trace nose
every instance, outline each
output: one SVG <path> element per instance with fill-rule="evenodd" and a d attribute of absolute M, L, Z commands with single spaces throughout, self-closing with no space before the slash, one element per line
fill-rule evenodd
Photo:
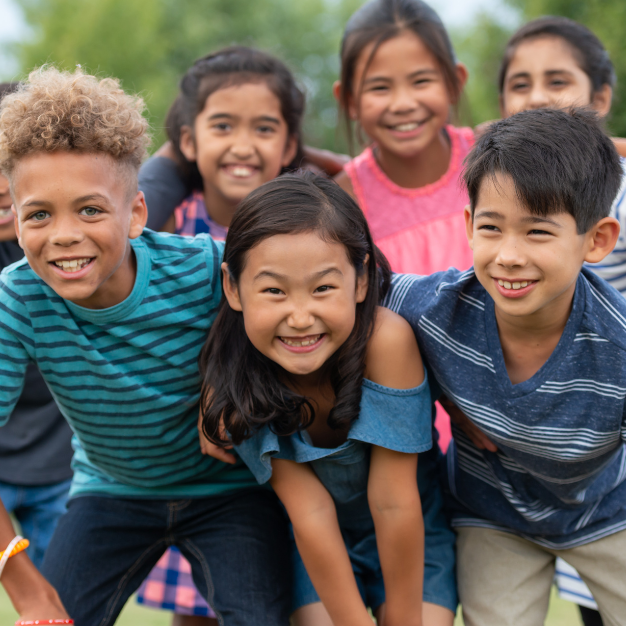
<path fill-rule="evenodd" d="M 407 86 L 401 85 L 403 86 L 398 86 L 392 90 L 391 97 L 391 101 L 389 107 L 390 112 L 399 114 L 411 112 L 417 108 L 417 105 L 414 93 Z"/>
<path fill-rule="evenodd" d="M 549 107 L 551 103 L 551 100 L 546 90 L 540 85 L 534 85 L 530 92 L 528 102 L 528 109 L 537 109 Z"/>
<path fill-rule="evenodd" d="M 497 253 L 495 260 L 498 265 L 507 269 L 515 269 L 524 267 L 527 262 L 522 241 L 516 235 L 510 235 L 502 238 Z"/>
<path fill-rule="evenodd" d="M 243 160 L 251 158 L 255 152 L 255 147 L 252 135 L 248 130 L 241 130 L 235 134 L 233 145 L 232 144 L 230 151 L 237 159 Z"/>
<path fill-rule="evenodd" d="M 80 221 L 72 215 L 56 215 L 52 218 L 52 222 L 50 227 L 48 241 L 53 245 L 67 247 L 80 243 L 84 238 L 84 234 L 80 226 Z"/>
<path fill-rule="evenodd" d="M 294 302 L 287 319 L 287 325 L 295 330 L 305 330 L 311 327 L 315 322 L 315 317 L 307 303 L 303 301 L 299 302 Z"/>

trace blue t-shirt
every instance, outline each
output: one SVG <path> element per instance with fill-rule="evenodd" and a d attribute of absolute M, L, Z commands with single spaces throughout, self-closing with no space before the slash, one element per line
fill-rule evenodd
<path fill-rule="evenodd" d="M 359 417 L 351 424 L 346 442 L 335 448 L 314 447 L 305 431 L 297 432 L 290 436 L 278 436 L 265 426 L 235 448 L 260 483 L 268 481 L 272 475 L 271 458 L 287 459 L 299 463 L 309 463 L 334 500 L 342 527 L 361 526 L 373 527 L 367 499 L 367 483 L 369 472 L 369 450 L 372 444 L 404 453 L 416 453 L 428 451 L 432 446 L 431 402 L 428 384 L 425 380 L 420 386 L 412 389 L 391 389 L 365 379 L 363 383 Z"/>
<path fill-rule="evenodd" d="M 462 272 L 452 269 L 426 277 L 396 274 L 385 304 L 408 320 L 414 330 L 432 382 L 439 386 L 432 391 L 435 399 L 442 390 L 498 447 L 498 453 L 478 449 L 453 423 L 454 440 L 448 452 L 448 484 L 453 497 L 454 526 L 482 526 L 517 532 L 540 544 L 561 548 L 574 547 L 626 529 L 626 431 L 625 408 L 626 386 L 626 302 L 618 292 L 585 268 L 578 278 L 570 316 L 560 340 L 552 355 L 532 378 L 516 385 L 511 384 L 504 362 L 494 310 L 494 302 L 476 278 L 472 269 Z"/>
<path fill-rule="evenodd" d="M 20 396 L 28 363 L 36 362 L 57 403 L 75 433 L 73 495 L 98 494 L 127 497 L 169 498 L 209 496 L 256 485 L 253 477 L 240 460 L 234 467 L 200 454 L 197 426 L 200 379 L 197 360 L 221 298 L 220 267 L 223 245 L 204 235 L 190 238 L 147 231 L 131 243 L 137 262 L 137 275 L 131 295 L 116 306 L 99 310 L 83 308 L 63 299 L 33 272 L 25 259 L 8 267 L 0 274 L 0 425 L 6 422 Z"/>

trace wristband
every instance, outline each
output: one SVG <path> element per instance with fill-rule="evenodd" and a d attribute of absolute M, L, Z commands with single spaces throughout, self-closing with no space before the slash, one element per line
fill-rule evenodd
<path fill-rule="evenodd" d="M 2 574 L 7 562 L 10 557 L 15 555 L 24 550 L 29 544 L 28 540 L 22 539 L 24 538 L 18 535 L 10 542 L 8 547 L 4 551 L 0 553 L 0 578 Z"/>
<path fill-rule="evenodd" d="M 74 624 L 74 621 L 71 619 L 54 619 L 50 620 L 31 620 L 25 621 L 19 620 L 15 622 L 15 626 L 36 626 L 53 625 L 70 624 Z"/>

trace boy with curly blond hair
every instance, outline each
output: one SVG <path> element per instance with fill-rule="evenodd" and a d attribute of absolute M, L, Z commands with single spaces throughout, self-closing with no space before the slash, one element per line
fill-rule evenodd
<path fill-rule="evenodd" d="M 0 278 L 0 422 L 5 422 L 22 390 L 27 363 L 35 361 L 75 434 L 74 476 L 70 502 L 47 551 L 43 572 L 78 626 L 113 625 L 124 604 L 169 545 L 176 545 L 191 563 L 195 584 L 225 625 L 289 623 L 289 576 L 286 522 L 273 493 L 260 489 L 241 461 L 233 467 L 201 454 L 196 428 L 200 383 L 197 358 L 221 297 L 219 274 L 222 246 L 207 236 L 184 238 L 143 230 L 148 216 L 143 194 L 137 190 L 137 173 L 148 142 L 142 99 L 123 93 L 115 80 L 45 68 L 33 72 L 18 92 L 4 99 L 0 112 L 0 168 L 10 181 L 17 233 L 26 258 L 4 270 Z M 10 583 L 7 589 L 20 613 L 40 620 L 63 616 L 59 601 L 22 559 L 8 566 L 3 582 L 16 579 L 16 563 L 33 581 L 30 587 Z M 13 537 L 9 521 L 0 514 L 0 551 Z M 35 598 L 43 594 L 49 601 L 35 610 Z"/>

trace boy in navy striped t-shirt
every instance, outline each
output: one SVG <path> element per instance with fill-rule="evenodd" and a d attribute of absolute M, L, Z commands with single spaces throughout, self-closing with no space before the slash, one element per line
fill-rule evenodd
<path fill-rule="evenodd" d="M 4 99 L 0 115 L 0 166 L 10 180 L 17 232 L 27 259 L 8 267 L 0 277 L 0 423 L 5 423 L 21 393 L 27 364 L 34 360 L 75 433 L 74 480 L 67 514 L 62 518 L 46 555 L 43 571 L 78 626 L 113 624 L 125 603 L 169 545 L 176 545 L 191 563 L 196 586 L 226 625 L 269 624 L 287 626 L 289 610 L 289 562 L 286 521 L 273 493 L 260 488 L 241 461 L 231 466 L 201 454 L 197 431 L 200 378 L 196 360 L 221 298 L 219 279 L 222 245 L 205 236 L 186 238 L 143 231 L 148 216 L 143 194 L 137 190 L 137 174 L 148 140 L 142 100 L 125 94 L 116 81 L 49 68 L 33 72 L 17 93 Z M 2 580 L 22 617 L 36 619 L 65 617 L 61 603 L 23 557 L 13 557 Z M 0 515 L 0 551 L 13 538 L 10 522 L 2 508 Z"/>
<path fill-rule="evenodd" d="M 597 600 L 605 625 L 625 624 L 626 608 L 626 301 L 615 289 L 582 266 L 584 262 L 599 262 L 613 249 L 619 233 L 618 220 L 608 216 L 622 176 L 619 157 L 591 114 L 581 111 L 534 110 L 521 113 L 493 125 L 478 142 L 466 162 L 465 177 L 471 204 L 466 210 L 467 232 L 474 256 L 474 268 L 464 273 L 453 269 L 426 277 L 397 275 L 386 304 L 412 323 L 438 396 L 442 394 L 453 417 L 454 439 L 447 456 L 447 479 L 458 542 L 458 583 L 466 626 L 540 626 L 546 616 L 556 556 L 561 556 L 580 572 Z"/>

